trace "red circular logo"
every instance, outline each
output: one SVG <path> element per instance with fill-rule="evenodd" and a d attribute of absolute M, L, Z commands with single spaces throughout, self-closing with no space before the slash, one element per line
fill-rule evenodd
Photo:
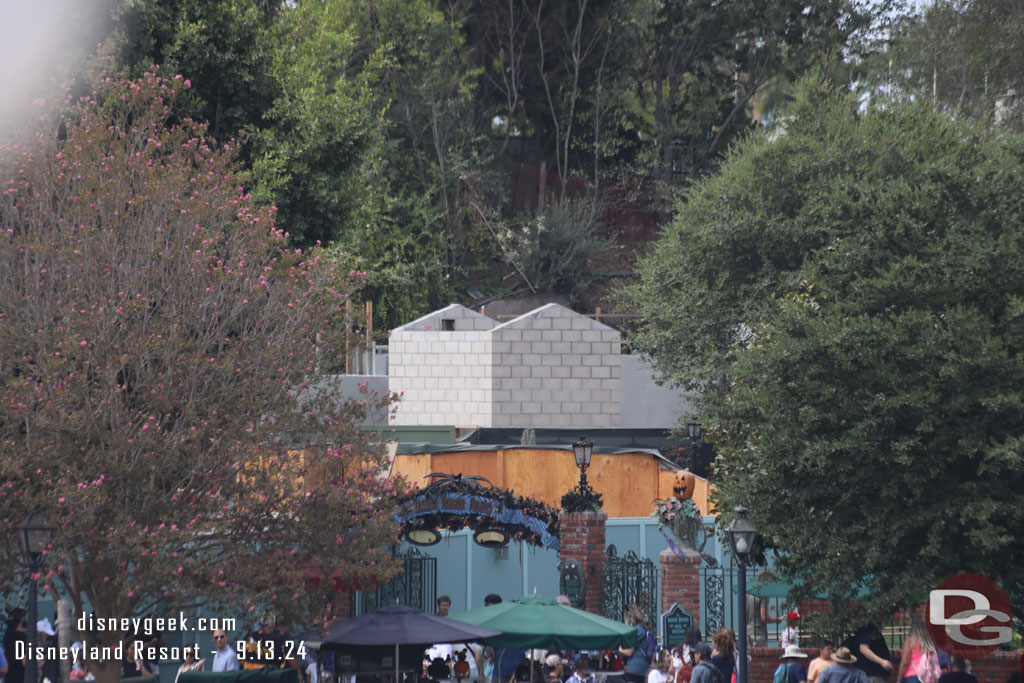
<path fill-rule="evenodd" d="M 993 653 L 1000 645 L 1011 642 L 1012 637 L 1012 612 L 1008 596 L 994 581 L 982 575 L 965 573 L 958 573 L 944 581 L 930 592 L 925 616 L 929 632 L 937 647 L 954 656 L 975 659 Z"/>

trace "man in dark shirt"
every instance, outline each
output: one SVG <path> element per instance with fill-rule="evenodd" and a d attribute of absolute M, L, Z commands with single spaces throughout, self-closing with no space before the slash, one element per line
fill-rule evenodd
<path fill-rule="evenodd" d="M 135 641 L 131 641 L 124 646 L 124 658 L 122 661 L 122 679 L 146 676 L 153 676 L 152 672 L 146 667 L 146 664 L 140 656 L 135 647 Z"/>
<path fill-rule="evenodd" d="M 691 674 L 690 683 L 725 683 L 725 680 L 718 668 L 711 663 L 711 659 L 712 651 L 710 645 L 703 641 L 697 643 L 693 648 L 692 652 L 696 663 Z"/>
<path fill-rule="evenodd" d="M 516 671 L 525 659 L 526 650 L 498 648 L 492 651 L 490 655 L 493 663 L 493 671 L 490 683 L 506 683 L 514 676 Z M 503 603 L 500 595 L 492 593 L 484 597 L 484 607 Z"/>
<path fill-rule="evenodd" d="M 265 612 L 260 619 L 260 628 L 247 636 L 244 657 L 242 664 L 242 669 L 259 669 L 263 668 L 280 669 L 288 665 L 297 671 L 301 681 L 303 676 L 295 651 L 296 645 L 289 633 L 276 627 L 276 616 L 271 612 Z M 240 652 L 239 659 L 243 659 Z"/>
<path fill-rule="evenodd" d="M 848 647 L 844 646 L 831 655 L 831 659 L 837 664 L 822 671 L 818 678 L 818 683 L 867 683 L 868 679 L 865 673 L 855 666 L 858 658 L 851 653 Z"/>
<path fill-rule="evenodd" d="M 967 672 L 967 665 L 965 660 L 960 657 L 952 657 L 950 664 L 950 671 L 942 674 L 939 679 L 939 683 L 978 683 L 978 678 Z"/>
<path fill-rule="evenodd" d="M 7 626 L 3 643 L 8 669 L 5 679 L 7 683 L 25 683 L 25 658 L 15 658 L 16 643 L 20 641 L 27 646 L 27 636 L 25 630 L 25 609 L 15 608 L 10 612 L 7 622 Z"/>
<path fill-rule="evenodd" d="M 876 624 L 872 622 L 857 630 L 852 638 L 843 644 L 856 656 L 855 666 L 863 671 L 868 677 L 870 683 L 884 683 L 894 667 L 891 661 L 891 655 L 883 635 Z"/>

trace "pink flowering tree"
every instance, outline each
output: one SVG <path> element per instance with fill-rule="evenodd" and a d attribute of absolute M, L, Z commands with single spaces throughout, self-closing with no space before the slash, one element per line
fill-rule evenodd
<path fill-rule="evenodd" d="M 49 130 L 0 149 L 0 548 L 2 566 L 25 566 L 14 541 L 14 528 L 38 509 L 57 527 L 39 580 L 45 589 L 70 598 L 78 615 L 87 599 L 97 617 L 122 617 L 206 605 L 224 605 L 225 615 L 271 607 L 307 622 L 332 616 L 334 588 L 373 585 L 396 571 L 388 549 L 397 537 L 388 500 L 405 486 L 387 478 L 383 445 L 361 425 L 385 419 L 392 397 L 366 394 L 362 401 L 340 401 L 331 378 L 317 374 L 337 358 L 346 300 L 359 288 L 359 273 L 339 272 L 324 254 L 287 249 L 286 235 L 274 229 L 274 207 L 256 205 L 240 187 L 230 145 L 216 146 L 202 125 L 181 116 L 174 104 L 190 83 L 155 72 L 135 81 L 101 77 L 91 95 L 61 110 L 66 136 Z M 119 667 L 103 667 L 100 678 L 117 680 Z"/>

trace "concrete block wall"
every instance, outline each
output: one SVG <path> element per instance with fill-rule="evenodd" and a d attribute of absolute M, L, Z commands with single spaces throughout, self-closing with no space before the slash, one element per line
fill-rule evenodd
<path fill-rule="evenodd" d="M 389 390 L 403 394 L 397 413 L 391 422 L 397 425 L 469 425 L 486 426 L 491 424 L 492 390 L 491 339 L 489 330 L 496 325 L 495 321 L 459 305 L 454 304 L 394 330 L 389 339 Z M 443 320 L 450 320 L 452 329 L 445 330 Z"/>
<path fill-rule="evenodd" d="M 557 304 L 549 304 L 496 327 L 491 331 L 494 379 L 492 427 L 523 427 L 608 428 L 619 427 L 621 420 L 621 339 L 618 331 Z"/>
<path fill-rule="evenodd" d="M 618 331 L 557 304 L 549 304 L 502 324 L 458 305 L 449 306 L 394 330 L 389 339 L 389 390 L 404 394 L 392 424 L 515 427 L 613 428 L 621 426 L 621 340 Z"/>
<path fill-rule="evenodd" d="M 678 389 L 668 385 L 659 385 L 657 381 L 659 376 L 640 355 L 626 355 L 621 356 L 621 404 L 622 426 L 626 427 L 671 429 L 679 426 L 679 416 L 693 413 L 693 405 L 688 396 Z"/>
<path fill-rule="evenodd" d="M 403 331 L 441 331 L 443 326 L 442 320 L 451 320 L 455 331 L 461 332 L 466 331 L 485 331 L 493 328 L 498 324 L 495 320 L 458 304 L 452 304 L 444 308 L 433 312 L 395 329 L 392 333 Z"/>

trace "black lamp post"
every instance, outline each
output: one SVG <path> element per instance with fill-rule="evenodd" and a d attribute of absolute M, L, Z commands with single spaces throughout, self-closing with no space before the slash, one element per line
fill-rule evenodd
<path fill-rule="evenodd" d="M 695 422 L 691 422 L 687 424 L 688 430 L 688 435 L 691 441 L 691 442 L 695 443 L 701 439 L 702 433 L 702 427 L 700 423 Z"/>
<path fill-rule="evenodd" d="M 746 564 L 752 550 L 757 533 L 755 528 L 746 516 L 747 510 L 743 505 L 738 505 L 734 510 L 735 516 L 726 531 L 730 546 L 738 565 L 739 621 L 739 669 L 737 673 L 737 683 L 747 683 L 747 617 L 746 580 Z"/>
<path fill-rule="evenodd" d="M 581 435 L 579 439 L 572 444 L 576 464 L 580 471 L 580 475 L 579 494 L 584 497 L 588 496 L 589 487 L 587 483 L 586 474 L 586 470 L 589 466 L 591 461 L 593 449 L 593 443 L 587 440 L 586 436 Z"/>
<path fill-rule="evenodd" d="M 30 516 L 18 529 L 19 541 L 21 549 L 29 563 L 29 595 L 27 633 L 28 647 L 37 647 L 37 636 L 36 627 L 38 618 L 37 589 L 36 575 L 41 564 L 43 554 L 56 529 L 50 525 L 45 515 L 40 510 Z M 34 683 L 38 678 L 37 659 L 28 656 L 26 664 L 25 681 Z"/>

